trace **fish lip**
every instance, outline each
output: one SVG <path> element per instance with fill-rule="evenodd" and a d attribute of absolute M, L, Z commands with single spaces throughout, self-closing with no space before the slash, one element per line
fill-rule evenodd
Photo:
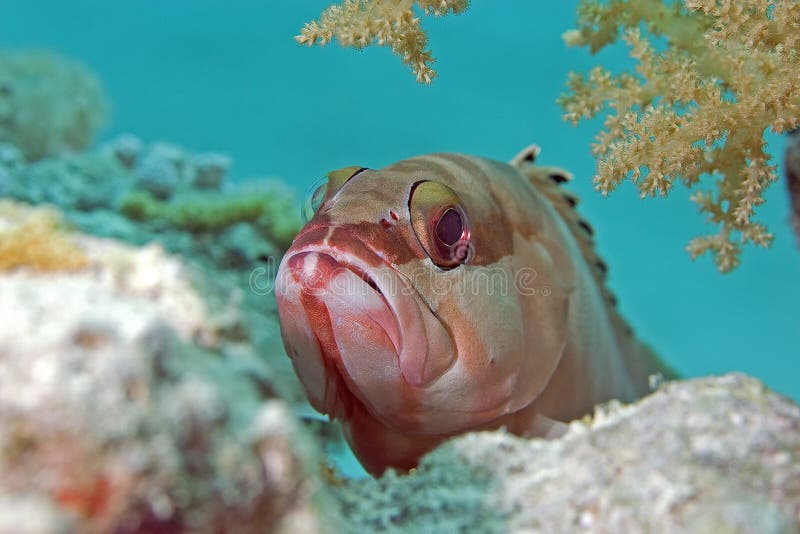
<path fill-rule="evenodd" d="M 402 335 L 398 318 L 396 313 L 384 292 L 375 280 L 376 279 L 359 265 L 354 263 L 343 263 L 332 255 L 328 254 L 333 260 L 358 276 L 372 288 L 378 295 L 387 309 L 391 311 L 391 314 L 394 325 L 393 331 L 389 331 L 383 323 L 376 321 L 393 345 L 398 357 L 401 351 L 401 345 Z M 322 254 L 327 254 L 322 252 L 316 252 Z"/>
<path fill-rule="evenodd" d="M 319 249 L 304 251 L 327 255 L 344 268 L 354 273 L 371 287 L 374 292 L 378 294 L 384 305 L 391 313 L 394 328 L 391 332 L 385 325 L 378 321 L 374 321 L 383 330 L 387 337 L 392 343 L 393 347 L 398 358 L 399 358 L 402 348 L 402 333 L 397 313 L 381 287 L 376 281 L 375 277 L 371 275 L 363 263 L 346 260 L 344 256 L 339 256 L 332 254 L 328 251 Z"/>
<path fill-rule="evenodd" d="M 351 243 L 356 245 L 358 250 L 348 252 L 329 245 L 313 243 L 289 251 L 285 256 L 282 263 L 297 255 L 311 253 L 326 255 L 344 268 L 354 273 L 371 287 L 380 297 L 387 308 L 391 313 L 394 324 L 394 333 L 388 331 L 384 325 L 378 323 L 392 343 L 399 360 L 403 349 L 403 331 L 397 304 L 391 299 L 408 298 L 411 293 L 406 283 L 393 266 L 363 240 L 357 237 L 342 227 L 333 227 L 338 231 L 346 232 Z M 375 263 L 379 263 L 388 268 L 391 273 L 391 280 L 387 280 L 386 273 L 378 273 L 376 268 L 371 265 Z"/>
<path fill-rule="evenodd" d="M 290 250 L 283 258 L 276 283 L 276 294 L 279 306 L 287 291 L 291 286 L 314 297 L 315 287 L 305 287 L 295 276 L 291 268 L 285 268 L 295 257 L 310 254 L 326 257 L 364 281 L 381 300 L 382 304 L 391 317 L 380 320 L 367 315 L 381 330 L 391 344 L 388 354 L 394 357 L 400 375 L 400 361 L 403 336 L 395 301 L 394 289 L 403 283 L 394 269 L 373 250 L 361 241 L 353 238 L 351 242 L 356 250 L 346 251 L 319 243 L 313 243 Z M 352 412 L 352 402 L 357 402 L 380 419 L 380 410 L 374 411 L 370 399 L 357 381 L 353 379 L 347 369 L 342 355 L 335 349 L 328 351 L 320 341 L 318 330 L 311 321 L 306 309 L 303 316 L 316 340 L 317 357 L 324 370 L 324 386 L 319 381 L 312 391 L 302 375 L 298 374 L 313 407 L 322 413 L 328 414 L 332 419 L 347 420 Z M 391 275 L 381 267 L 380 262 L 391 269 Z M 296 353 L 289 358 L 299 361 Z"/>
<path fill-rule="evenodd" d="M 306 358 L 296 354 L 292 359 L 307 395 L 317 409 L 329 407 L 323 375 L 330 373 L 336 366 L 337 383 L 343 385 L 363 409 L 383 425 L 402 431 L 419 428 L 420 393 L 439 380 L 454 364 L 457 354 L 452 334 L 412 284 L 413 280 L 355 232 L 346 226 L 334 225 L 321 225 L 304 229 L 282 259 L 276 283 L 276 294 L 281 314 L 281 301 L 285 299 L 287 312 L 291 306 L 298 307 L 298 313 L 313 330 L 312 318 L 296 300 L 298 291 L 312 295 L 316 287 L 313 283 L 305 288 L 293 269 L 288 268 L 297 256 L 309 253 L 325 256 L 366 283 L 371 285 L 392 317 L 381 319 L 388 327 L 376 321 L 386 336 L 385 357 L 391 358 L 381 370 L 384 389 L 375 387 L 375 383 L 366 384 L 352 375 L 346 355 L 328 351 L 318 342 L 304 348 L 317 354 Z M 425 366 L 431 353 L 431 324 L 435 321 L 447 339 L 448 366 L 425 375 Z M 318 362 L 320 372 L 312 370 L 311 359 Z M 308 370 L 307 380 L 298 371 L 304 367 Z M 434 333 L 433 342 L 441 344 L 442 340 Z M 286 330 L 291 330 L 289 315 Z"/>

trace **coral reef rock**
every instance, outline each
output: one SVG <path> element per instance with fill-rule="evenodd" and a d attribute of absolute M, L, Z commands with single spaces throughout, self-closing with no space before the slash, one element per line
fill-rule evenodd
<path fill-rule="evenodd" d="M 238 339 L 250 351 L 267 360 L 272 370 L 281 376 L 272 383 L 280 387 L 282 396 L 298 403 L 305 400 L 280 340 L 274 300 L 271 295 L 274 268 L 299 227 L 299 214 L 293 194 L 285 184 L 270 180 L 228 181 L 227 170 L 231 163 L 228 157 L 219 153 L 194 153 L 168 142 L 145 143 L 134 135 L 125 134 L 95 149 L 75 154 L 67 154 L 28 163 L 17 146 L 0 142 L 0 196 L 37 205 L 45 203 L 53 205 L 61 211 L 61 220 L 88 234 L 115 239 L 135 245 L 158 243 L 168 252 L 181 256 L 183 262 L 203 272 L 204 299 L 213 300 L 215 295 L 233 295 L 241 301 L 234 305 L 240 320 L 229 323 L 227 335 Z M 160 192 L 165 198 L 157 198 L 152 191 Z M 204 286 L 218 286 L 213 292 Z"/>
<path fill-rule="evenodd" d="M 759 381 L 736 373 L 720 377 L 667 383 L 652 395 L 632 405 L 611 404 L 598 409 L 593 418 L 572 423 L 566 436 L 553 441 L 519 439 L 503 432 L 472 433 L 449 442 L 425 457 L 417 471 L 403 478 L 391 473 L 378 480 L 351 481 L 335 491 L 344 523 L 353 531 L 598 532 L 797 532 L 800 521 L 800 406 L 768 390 Z"/>
<path fill-rule="evenodd" d="M 18 51 L 0 50 L 0 142 L 12 143 L 20 148 L 29 161 L 83 149 L 92 141 L 97 132 L 105 124 L 109 106 L 101 84 L 93 73 L 79 63 L 51 52 L 37 51 Z"/>
<path fill-rule="evenodd" d="M 269 371 L 245 344 L 230 338 L 230 314 L 223 313 L 224 305 L 209 306 L 205 293 L 214 293 L 214 284 L 198 285 L 197 276 L 178 258 L 167 255 L 159 245 L 136 248 L 108 239 L 69 234 L 85 258 L 85 267 L 71 271 L 38 271 L 23 265 L 0 273 L 0 435 L 0 532 L 218 532 L 223 531 L 250 532 L 316 530 L 315 477 L 309 468 L 317 465 L 316 449 L 283 401 L 274 398 Z M 4 210 L 5 217 L 30 218 L 21 207 Z M 194 289 L 203 286 L 203 297 Z"/>

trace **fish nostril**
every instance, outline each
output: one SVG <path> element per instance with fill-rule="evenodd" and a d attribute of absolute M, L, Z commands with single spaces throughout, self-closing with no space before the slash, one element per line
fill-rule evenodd
<path fill-rule="evenodd" d="M 392 226 L 391 222 L 384 218 L 382 218 L 381 221 L 380 220 L 382 226 L 386 229 L 390 228 Z"/>

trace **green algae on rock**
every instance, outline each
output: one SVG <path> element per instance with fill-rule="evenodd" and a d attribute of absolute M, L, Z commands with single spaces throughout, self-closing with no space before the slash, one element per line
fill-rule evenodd
<path fill-rule="evenodd" d="M 240 186 L 230 192 L 191 192 L 177 195 L 169 201 L 160 200 L 143 191 L 134 191 L 123 197 L 120 202 L 120 209 L 122 213 L 132 219 L 143 222 L 161 223 L 174 228 L 194 233 L 221 232 L 239 223 L 248 223 L 259 229 L 269 240 L 282 247 L 288 246 L 297 230 L 297 219 L 286 218 L 286 214 L 290 213 L 294 200 L 286 188 L 276 183 L 267 183 L 254 186 Z"/>

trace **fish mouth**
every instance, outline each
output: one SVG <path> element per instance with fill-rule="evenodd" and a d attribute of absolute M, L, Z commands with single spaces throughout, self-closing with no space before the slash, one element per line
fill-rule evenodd
<path fill-rule="evenodd" d="M 344 289 L 345 294 L 365 297 L 368 303 L 365 307 L 365 313 L 369 311 L 379 311 L 371 317 L 381 328 L 392 343 L 396 353 L 399 355 L 401 348 L 401 340 L 400 326 L 389 302 L 381 287 L 384 283 L 379 284 L 373 276 L 357 264 L 351 263 L 341 263 L 340 265 L 354 274 L 372 290 L 373 295 L 368 295 L 369 292 L 364 288 L 346 287 Z M 375 295 L 381 300 L 383 306 L 376 306 Z M 363 293 L 359 292 L 363 289 Z"/>
<path fill-rule="evenodd" d="M 375 273 L 356 257 L 345 257 L 318 250 L 303 250 L 284 258 L 276 282 L 276 294 L 284 344 L 312 405 L 317 410 L 339 419 L 347 419 L 352 412 L 354 399 L 370 407 L 375 404 L 376 384 L 382 384 L 385 389 L 401 375 L 399 359 L 403 343 L 399 321 L 392 307 L 394 286 L 384 273 Z"/>
<path fill-rule="evenodd" d="M 318 251 L 304 251 L 293 255 L 288 262 L 289 267 L 295 275 L 299 274 L 299 282 L 304 293 L 303 298 L 307 306 L 312 306 L 314 299 L 322 302 L 331 318 L 337 313 L 331 314 L 331 308 L 344 308 L 355 313 L 347 317 L 355 319 L 354 315 L 359 312 L 380 328 L 389 340 L 395 352 L 400 353 L 402 340 L 399 325 L 388 296 L 396 295 L 396 289 L 392 287 L 391 281 L 378 280 L 385 277 L 370 274 L 365 266 L 353 262 L 353 258 L 336 258 L 330 253 Z M 335 326 L 345 326 L 339 323 Z"/>
<path fill-rule="evenodd" d="M 341 227 L 318 227 L 302 232 L 282 260 L 274 286 L 284 345 L 310 402 L 317 410 L 339 419 L 346 419 L 352 411 L 354 401 L 359 401 L 369 413 L 384 424 L 399 430 L 417 429 L 424 418 L 421 405 L 425 389 L 432 386 L 454 362 L 457 354 L 450 332 L 431 311 L 398 268 L 391 264 L 348 229 Z"/>

